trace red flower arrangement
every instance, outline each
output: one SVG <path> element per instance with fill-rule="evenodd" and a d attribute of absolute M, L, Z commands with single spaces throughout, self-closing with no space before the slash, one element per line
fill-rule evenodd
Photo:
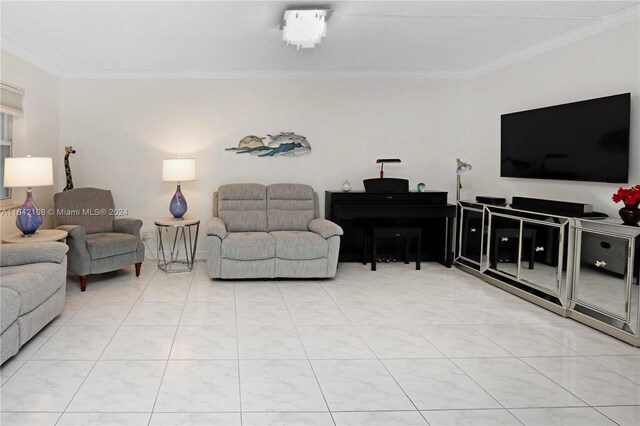
<path fill-rule="evenodd" d="M 612 199 L 616 204 L 622 201 L 625 205 L 634 205 L 640 202 L 640 185 L 636 185 L 630 188 L 624 188 L 620 187 L 617 192 L 613 194 Z"/>

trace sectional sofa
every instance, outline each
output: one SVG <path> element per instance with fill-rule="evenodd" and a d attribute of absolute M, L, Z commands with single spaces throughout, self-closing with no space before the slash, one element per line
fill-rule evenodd
<path fill-rule="evenodd" d="M 66 255 L 68 248 L 66 244 L 55 242 L 43 243 L 3 244 L 0 250 L 0 323 L 1 327 L 0 342 L 0 364 L 17 353 L 22 346 L 52 320 L 63 311 L 65 300 L 67 261 Z"/>

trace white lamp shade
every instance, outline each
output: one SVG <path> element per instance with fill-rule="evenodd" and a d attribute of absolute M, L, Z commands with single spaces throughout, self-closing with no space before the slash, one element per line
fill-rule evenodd
<path fill-rule="evenodd" d="M 196 179 L 195 159 L 191 158 L 177 158 L 173 159 L 163 159 L 162 181 L 175 181 L 179 182 L 188 181 L 192 181 Z"/>
<path fill-rule="evenodd" d="M 48 157 L 31 157 L 14 157 L 5 159 L 4 178 L 4 183 L 5 187 L 24 187 L 47 186 L 53 185 L 53 175 L 52 158 Z"/>

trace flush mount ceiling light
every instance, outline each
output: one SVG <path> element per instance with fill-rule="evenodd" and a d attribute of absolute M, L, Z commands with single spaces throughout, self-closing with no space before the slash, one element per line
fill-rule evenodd
<path fill-rule="evenodd" d="M 321 39 L 326 36 L 326 23 L 330 15 L 331 9 L 293 9 L 284 11 L 282 30 L 283 32 L 283 40 L 289 45 L 294 45 L 297 49 L 304 48 L 312 48 L 321 43 Z"/>

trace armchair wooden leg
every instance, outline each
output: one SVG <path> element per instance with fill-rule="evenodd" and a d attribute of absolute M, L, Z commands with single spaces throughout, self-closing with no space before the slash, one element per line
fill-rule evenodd
<path fill-rule="evenodd" d="M 139 277 L 140 275 L 141 267 L 142 263 L 140 261 L 139 263 L 135 263 L 135 273 L 136 277 Z"/>
<path fill-rule="evenodd" d="M 81 290 L 83 293 L 86 289 L 87 281 L 87 275 L 81 275 L 83 276 L 79 276 L 80 280 Z"/>

